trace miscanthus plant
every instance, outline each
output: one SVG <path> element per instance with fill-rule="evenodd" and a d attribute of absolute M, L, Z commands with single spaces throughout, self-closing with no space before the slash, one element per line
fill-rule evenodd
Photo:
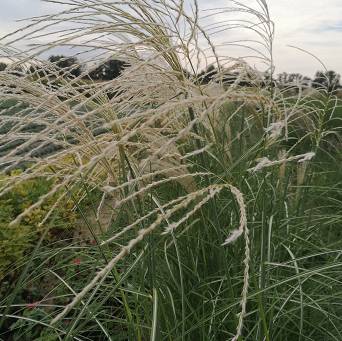
<path fill-rule="evenodd" d="M 4 196 L 28 180 L 47 178 L 54 185 L 21 212 L 9 226 L 17 226 L 29 215 L 54 197 L 56 201 L 41 220 L 42 235 L 35 248 L 18 265 L 13 282 L 3 279 L 0 330 L 2 339 L 58 340 L 341 340 L 342 312 L 341 232 L 340 111 L 338 98 L 323 90 L 309 95 L 300 84 L 296 89 L 278 89 L 273 81 L 274 63 L 272 50 L 274 29 L 267 3 L 263 0 L 247 1 L 229 1 L 222 8 L 201 10 L 197 1 L 167 0 L 134 0 L 124 1 L 62 0 L 52 1 L 61 12 L 33 18 L 26 26 L 1 40 L 1 56 L 11 63 L 0 75 L 0 161 L 2 172 L 7 173 L 16 168 L 23 169 L 0 183 L 0 195 Z M 71 202 L 84 231 L 82 238 L 73 237 L 50 244 L 43 241 L 47 232 L 53 227 L 58 210 Z M 77 78 L 72 71 L 77 65 L 61 69 L 39 56 L 56 48 L 70 48 L 87 66 Z M 112 58 L 124 61 L 126 66 L 120 76 L 110 81 L 93 81 L 90 70 Z M 24 52 L 14 46 L 24 41 L 30 45 Z"/>

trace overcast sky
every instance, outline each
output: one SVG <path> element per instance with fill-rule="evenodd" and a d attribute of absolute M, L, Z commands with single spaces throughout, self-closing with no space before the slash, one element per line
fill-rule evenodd
<path fill-rule="evenodd" d="M 276 25 L 276 33 L 274 50 L 277 72 L 285 71 L 290 72 L 299 72 L 305 75 L 312 76 L 316 70 L 321 68 L 318 62 L 312 57 L 297 50 L 288 47 L 288 45 L 293 45 L 306 50 L 317 56 L 326 64 L 327 68 L 335 70 L 342 74 L 342 0 L 268 0 L 272 18 Z M 0 36 L 11 31 L 22 25 L 14 21 L 17 19 L 40 15 L 51 11 L 51 8 L 58 9 L 58 5 L 47 4 L 37 0 L 0 0 L 1 4 L 0 19 Z M 199 2 L 205 3 L 207 8 L 209 2 L 212 7 L 220 6 L 229 4 L 229 2 L 224 0 L 199 0 Z"/>

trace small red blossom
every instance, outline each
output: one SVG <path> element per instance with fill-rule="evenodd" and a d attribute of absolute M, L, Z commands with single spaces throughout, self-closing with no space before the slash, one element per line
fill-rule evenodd
<path fill-rule="evenodd" d="M 39 303 L 40 302 L 31 302 L 33 303 L 29 303 L 25 306 L 29 309 L 33 309 L 37 307 Z"/>
<path fill-rule="evenodd" d="M 91 242 L 92 245 L 97 245 L 97 243 L 95 239 L 92 239 Z"/>
<path fill-rule="evenodd" d="M 72 261 L 74 265 L 80 265 L 81 263 L 81 259 L 79 258 L 74 258 L 76 259 L 72 259 L 74 260 Z"/>

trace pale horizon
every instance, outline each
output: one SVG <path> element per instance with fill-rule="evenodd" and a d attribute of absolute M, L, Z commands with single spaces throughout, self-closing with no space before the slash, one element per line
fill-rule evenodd
<path fill-rule="evenodd" d="M 342 74 L 342 29 L 342 17 L 338 14 L 342 12 L 342 4 L 340 0 L 312 1 L 304 0 L 300 2 L 293 0 L 281 0 L 276 3 L 268 1 L 271 17 L 275 24 L 274 59 L 277 74 L 282 72 L 293 73 L 298 73 L 312 78 L 316 71 L 324 69 L 314 57 L 297 49 L 291 48 L 289 44 L 309 52 L 321 60 L 329 70 L 333 70 L 340 74 Z M 2 0 L 2 10 L 0 14 L 0 37 L 21 27 L 24 23 L 15 20 L 37 16 L 58 10 L 62 5 L 51 4 L 37 0 Z M 210 3 L 211 8 L 227 6 L 228 2 L 221 0 L 215 0 Z M 210 6 L 203 0 L 199 0 L 199 6 L 203 8 Z"/>

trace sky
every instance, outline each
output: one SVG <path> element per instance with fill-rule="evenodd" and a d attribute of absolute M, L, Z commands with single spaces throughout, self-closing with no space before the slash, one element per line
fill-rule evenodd
<path fill-rule="evenodd" d="M 317 70 L 322 68 L 318 61 L 313 57 L 297 49 L 288 46 L 291 45 L 307 51 L 316 56 L 323 61 L 327 68 L 342 74 L 342 0 L 268 0 L 271 17 L 275 24 L 274 58 L 277 72 L 297 72 L 312 77 Z M 1 0 L 0 21 L 0 37 L 22 26 L 16 20 L 44 14 L 57 9 L 59 5 L 48 4 L 37 0 Z M 199 0 L 199 5 L 207 6 L 218 7 L 230 5 L 228 0 Z"/>

